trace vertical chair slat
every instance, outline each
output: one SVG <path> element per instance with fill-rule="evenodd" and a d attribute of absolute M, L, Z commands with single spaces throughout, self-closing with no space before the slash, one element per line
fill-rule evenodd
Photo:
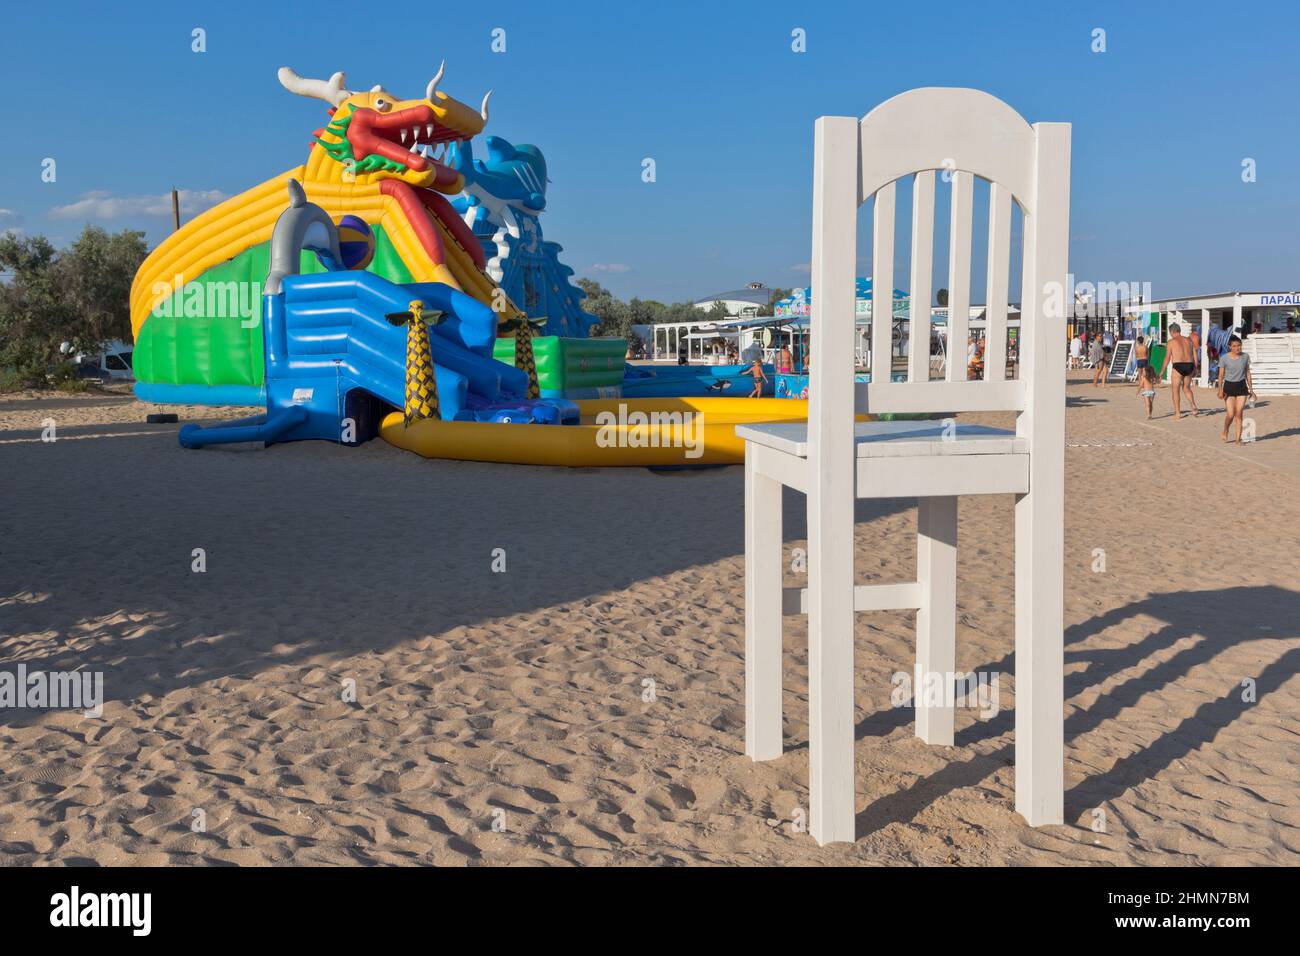
<path fill-rule="evenodd" d="M 871 384 L 890 383 L 892 370 L 892 319 L 895 219 L 895 182 L 879 188 L 875 196 L 873 227 L 873 254 L 872 345 Z"/>
<path fill-rule="evenodd" d="M 967 353 L 970 298 L 970 271 L 972 228 L 972 204 L 974 184 L 973 173 L 961 170 L 953 172 L 951 203 L 948 302 L 948 348 L 947 377 L 949 381 L 965 381 L 967 377 Z"/>
<path fill-rule="evenodd" d="M 1017 418 L 1017 433 L 1030 441 L 1030 492 L 1017 497 L 1015 505 L 1015 766 L 1015 806 L 1032 826 L 1063 823 L 1063 618 L 1065 414 L 1063 293 L 1068 284 L 1070 164 L 1070 125 L 1057 123 L 1035 123 L 1035 184 L 1024 219 L 1024 265 L 1020 338 L 1021 376 L 1026 385 L 1025 408 Z"/>
<path fill-rule="evenodd" d="M 808 443 L 810 479 L 806 492 L 809 571 L 808 600 L 808 653 L 810 834 L 820 843 L 855 839 L 854 760 L 854 445 L 853 438 L 856 245 L 860 166 L 858 121 L 851 117 L 821 117 L 815 123 L 813 205 L 812 294 L 813 363 L 810 372 Z"/>
<path fill-rule="evenodd" d="M 1012 195 L 1009 190 L 996 183 L 991 183 L 989 197 L 989 225 L 986 312 L 985 381 L 1000 381 L 1006 378 L 1007 310 L 1010 256 L 1010 236 Z"/>
<path fill-rule="evenodd" d="M 927 170 L 915 173 L 913 195 L 912 243 L 910 294 L 910 340 L 908 380 L 912 382 L 927 382 L 929 377 L 931 316 L 929 304 L 932 296 L 932 268 L 935 192 L 935 170 Z"/>

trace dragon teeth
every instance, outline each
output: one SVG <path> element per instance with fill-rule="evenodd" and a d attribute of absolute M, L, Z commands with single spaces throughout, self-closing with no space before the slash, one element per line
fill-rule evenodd
<path fill-rule="evenodd" d="M 433 138 L 434 128 L 434 124 L 429 123 L 426 128 L 428 138 L 431 139 Z"/>
<path fill-rule="evenodd" d="M 401 128 L 401 140 L 403 144 L 406 142 L 407 132 L 405 128 Z"/>

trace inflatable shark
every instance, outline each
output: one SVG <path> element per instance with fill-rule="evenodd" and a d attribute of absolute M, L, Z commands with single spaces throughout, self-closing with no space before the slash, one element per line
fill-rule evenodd
<path fill-rule="evenodd" d="M 464 139 L 449 146 L 448 162 L 464 179 L 463 192 L 451 202 L 483 246 L 486 262 L 485 271 L 529 317 L 547 319 L 542 335 L 585 338 L 598 319 L 580 308 L 585 293 L 570 282 L 574 271 L 558 261 L 562 246 L 544 240 L 538 215 L 546 208 L 547 165 L 540 148 L 527 144 L 516 146 L 499 136 L 486 137 L 487 160 L 475 159 L 470 141 Z"/>

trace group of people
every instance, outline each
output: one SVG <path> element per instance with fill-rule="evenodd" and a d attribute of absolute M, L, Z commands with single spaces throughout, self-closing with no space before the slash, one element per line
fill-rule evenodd
<path fill-rule="evenodd" d="M 1069 345 L 1069 369 L 1076 369 L 1084 367 L 1084 356 L 1086 351 L 1088 364 L 1093 370 L 1092 385 L 1106 387 L 1106 372 L 1115 348 L 1115 338 L 1108 330 L 1099 336 L 1094 333 L 1091 337 L 1086 332 L 1073 335 Z"/>
<path fill-rule="evenodd" d="M 1193 390 L 1193 379 L 1199 375 L 1201 362 L 1201 345 L 1199 332 L 1193 328 L 1190 335 L 1183 335 L 1180 323 L 1170 323 L 1163 366 L 1157 371 L 1150 363 L 1151 339 L 1143 335 L 1137 335 L 1134 348 L 1138 394 L 1145 406 L 1148 419 L 1152 418 L 1157 390 L 1169 372 L 1175 420 L 1184 418 L 1182 403 L 1186 397 L 1192 417 L 1200 414 Z M 1244 424 L 1244 410 L 1248 400 L 1253 401 L 1255 397 L 1250 369 L 1250 357 L 1243 352 L 1241 337 L 1234 335 L 1229 339 L 1229 351 L 1218 356 L 1217 395 L 1225 403 L 1226 417 L 1221 435 L 1223 442 L 1231 441 L 1232 425 L 1236 426 L 1236 442 L 1241 443 Z M 1073 336 L 1069 346 L 1069 368 L 1082 368 L 1085 352 L 1093 371 L 1092 386 L 1106 387 L 1108 372 L 1115 346 L 1114 335 L 1108 331 L 1099 336 L 1084 333 Z"/>
<path fill-rule="evenodd" d="M 1148 420 L 1152 417 L 1157 390 L 1168 370 L 1175 420 L 1183 419 L 1182 398 L 1186 395 L 1193 417 L 1200 414 L 1192 387 L 1193 380 L 1199 372 L 1200 352 L 1196 338 L 1183 335 L 1179 323 L 1170 323 L 1163 366 L 1157 374 L 1149 359 L 1149 339 L 1139 335 L 1135 344 L 1135 355 L 1138 393 L 1145 406 Z M 1234 422 L 1236 427 L 1235 443 L 1242 443 L 1246 401 L 1255 399 L 1250 368 L 1250 356 L 1243 353 L 1241 337 L 1234 335 L 1229 339 L 1229 351 L 1219 356 L 1216 389 L 1218 398 L 1225 403 L 1226 416 L 1221 434 L 1222 442 L 1232 441 L 1230 434 Z"/>

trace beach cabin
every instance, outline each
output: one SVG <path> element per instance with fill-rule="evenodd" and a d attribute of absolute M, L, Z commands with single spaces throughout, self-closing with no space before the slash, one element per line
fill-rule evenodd
<path fill-rule="evenodd" d="M 1198 333 L 1201 350 L 1199 387 L 1214 388 L 1217 371 L 1216 354 L 1229 335 L 1234 333 L 1243 339 L 1243 351 L 1251 357 L 1252 374 L 1258 394 L 1300 395 L 1300 291 L 1275 291 L 1271 292 L 1231 292 L 1162 299 L 1130 304 L 1131 313 L 1150 316 L 1150 328 L 1158 330 L 1160 343 L 1166 342 L 1170 323 L 1178 323 L 1185 334 Z"/>

